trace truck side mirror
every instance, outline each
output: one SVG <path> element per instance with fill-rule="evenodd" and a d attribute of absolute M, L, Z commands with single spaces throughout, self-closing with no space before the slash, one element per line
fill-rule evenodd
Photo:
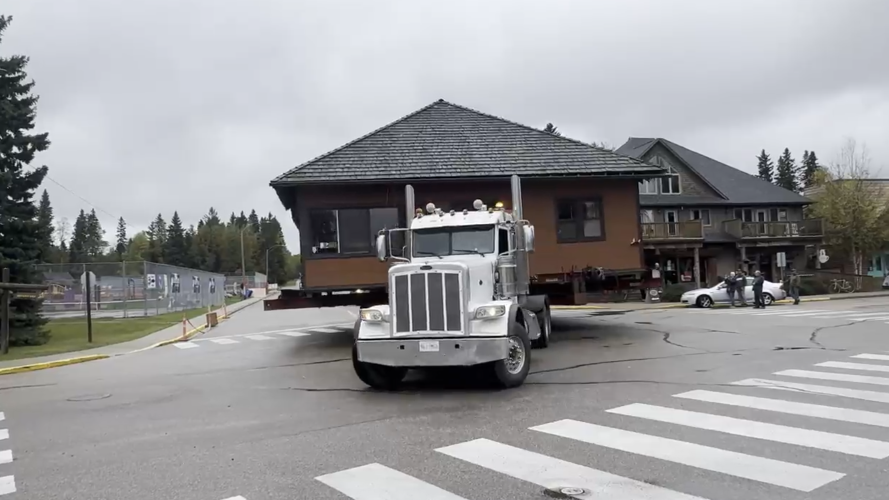
<path fill-rule="evenodd" d="M 535 236 L 534 225 L 523 225 L 522 228 L 524 232 L 524 240 L 525 248 L 528 253 L 533 253 L 534 251 Z"/>
<path fill-rule="evenodd" d="M 386 234 L 379 234 L 376 239 L 375 246 L 376 251 L 378 259 L 382 262 L 385 262 L 387 259 L 387 247 Z"/>

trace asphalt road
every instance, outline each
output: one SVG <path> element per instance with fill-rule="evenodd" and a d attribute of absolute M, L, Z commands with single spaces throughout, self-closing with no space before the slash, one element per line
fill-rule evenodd
<path fill-rule="evenodd" d="M 555 335 L 550 348 L 533 352 L 533 374 L 522 388 L 499 392 L 483 385 L 478 372 L 446 371 L 412 376 L 401 393 L 369 392 L 352 373 L 349 355 L 354 310 L 263 311 L 259 305 L 249 308 L 195 341 L 97 362 L 0 378 L 0 499 L 178 500 L 371 499 L 378 500 L 543 499 L 545 487 L 587 488 L 576 498 L 620 500 L 885 499 L 889 486 L 885 462 L 889 454 L 889 372 L 889 317 L 889 299 L 777 306 L 766 310 L 669 310 L 608 314 L 586 311 L 559 312 L 554 318 Z"/>

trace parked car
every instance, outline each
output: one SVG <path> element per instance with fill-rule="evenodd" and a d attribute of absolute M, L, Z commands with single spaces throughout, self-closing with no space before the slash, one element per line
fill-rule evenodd
<path fill-rule="evenodd" d="M 725 282 L 721 282 L 714 287 L 697 289 L 686 292 L 681 296 L 680 302 L 684 304 L 705 308 L 709 308 L 715 303 L 728 303 L 729 299 L 726 287 Z M 765 280 L 763 286 L 763 301 L 767 306 L 772 304 L 776 300 L 781 300 L 785 299 L 787 295 L 781 283 L 775 283 Z M 753 304 L 753 293 L 752 286 L 754 277 L 747 277 L 744 292 L 746 300 L 749 304 Z"/>
<path fill-rule="evenodd" d="M 884 279 L 882 286 L 883 289 L 889 289 L 889 274 L 887 274 Z"/>

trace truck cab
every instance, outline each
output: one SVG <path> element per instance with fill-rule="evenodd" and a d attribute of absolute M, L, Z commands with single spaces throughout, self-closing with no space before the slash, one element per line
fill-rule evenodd
<path fill-rule="evenodd" d="M 356 373 L 362 381 L 375 388 L 393 388 L 403 379 L 410 368 L 489 365 L 495 378 L 504 388 L 523 384 L 530 368 L 530 347 L 547 347 L 551 330 L 549 305 L 545 296 L 528 296 L 528 253 L 533 251 L 534 226 L 499 206 L 488 208 L 477 199 L 472 208 L 445 212 L 429 203 L 424 213 L 419 208 L 406 229 L 390 230 L 377 236 L 377 256 L 392 263 L 388 271 L 388 303 L 362 309 L 355 328 L 353 363 Z"/>

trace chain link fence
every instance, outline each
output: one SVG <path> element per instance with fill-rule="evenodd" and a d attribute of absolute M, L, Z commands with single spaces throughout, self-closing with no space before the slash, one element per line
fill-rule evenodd
<path fill-rule="evenodd" d="M 87 309 L 87 280 L 93 293 L 89 296 L 90 317 L 114 319 L 143 317 L 202 308 L 220 308 L 225 302 L 225 275 L 146 261 L 131 262 L 111 262 L 64 264 L 39 264 L 36 269 L 43 274 L 43 283 L 51 286 L 44 296 L 43 315 L 50 319 L 85 317 Z"/>

